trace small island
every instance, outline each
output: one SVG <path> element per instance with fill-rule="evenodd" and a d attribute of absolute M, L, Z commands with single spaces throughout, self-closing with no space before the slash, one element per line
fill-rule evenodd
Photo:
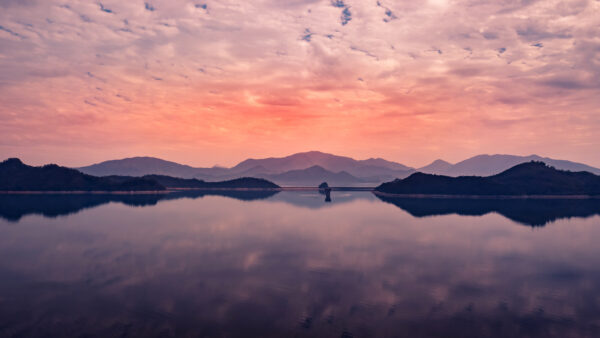
<path fill-rule="evenodd" d="M 600 196 L 600 176 L 587 172 L 575 172 L 558 170 L 541 162 L 533 161 L 517 165 L 499 174 L 487 177 L 471 176 L 453 177 L 420 173 L 416 173 L 404 179 L 399 179 L 382 184 L 375 189 L 375 193 L 386 196 L 430 195 L 453 196 L 530 196 L 534 197 L 547 196 L 577 196 L 581 197 Z"/>
<path fill-rule="evenodd" d="M 36 167 L 27 165 L 17 158 L 11 158 L 0 163 L 0 191 L 5 192 L 143 192 L 165 192 L 169 190 L 185 189 L 208 190 L 214 189 L 267 190 L 275 190 L 281 187 L 267 180 L 247 177 L 219 182 L 207 182 L 195 179 L 184 179 L 159 175 L 149 175 L 141 177 L 119 176 L 112 176 L 98 177 L 82 173 L 77 170 L 52 164 Z"/>

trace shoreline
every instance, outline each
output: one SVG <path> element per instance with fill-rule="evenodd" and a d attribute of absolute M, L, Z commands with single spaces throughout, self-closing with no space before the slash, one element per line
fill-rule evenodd
<path fill-rule="evenodd" d="M 163 194 L 167 194 L 175 192 L 200 191 L 319 191 L 319 187 L 290 187 L 268 188 L 218 188 L 215 187 L 211 188 L 167 188 L 166 190 L 136 191 L 113 191 L 95 190 L 91 191 L 77 190 L 45 190 L 37 191 L 33 190 L 23 191 L 0 191 L 0 194 L 104 194 L 127 195 L 136 195 Z M 370 192 L 374 191 L 374 188 L 348 187 L 333 187 L 331 191 L 361 191 Z"/>
<path fill-rule="evenodd" d="M 399 198 L 424 199 L 493 199 L 497 200 L 510 199 L 600 199 L 600 195 L 459 195 L 437 194 L 394 194 L 381 192 L 373 190 L 373 194 L 384 197 Z"/>

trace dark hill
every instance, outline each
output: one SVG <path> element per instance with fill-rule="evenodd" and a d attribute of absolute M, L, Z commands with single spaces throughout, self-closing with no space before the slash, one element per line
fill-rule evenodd
<path fill-rule="evenodd" d="M 144 178 L 130 178 L 122 180 L 114 180 L 108 177 L 97 177 L 85 174 L 73 169 L 58 166 L 58 165 L 51 164 L 40 167 L 35 167 L 26 165 L 16 158 L 11 158 L 0 163 L 0 191 L 156 191 L 165 190 L 165 187 L 159 184 L 155 181 Z"/>
<path fill-rule="evenodd" d="M 558 170 L 543 163 L 534 161 L 517 165 L 499 174 L 487 177 L 469 176 L 453 177 L 416 173 L 405 179 L 397 180 L 383 184 L 375 189 L 379 192 L 393 194 L 464 195 L 507 195 L 511 196 L 518 195 L 600 195 L 600 177 L 588 172 L 574 172 Z"/>
<path fill-rule="evenodd" d="M 153 180 L 168 188 L 178 188 L 201 189 L 277 189 L 281 187 L 265 179 L 245 177 L 232 180 L 217 182 L 208 182 L 197 179 L 186 179 L 160 175 L 147 175 L 142 178 Z"/>

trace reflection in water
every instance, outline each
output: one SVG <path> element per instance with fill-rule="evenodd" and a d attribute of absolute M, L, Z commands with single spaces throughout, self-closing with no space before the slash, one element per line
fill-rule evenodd
<path fill-rule="evenodd" d="M 454 214 L 472 216 L 479 216 L 494 212 L 498 213 L 518 223 L 531 226 L 543 226 L 560 218 L 583 217 L 589 217 L 595 215 L 600 215 L 600 199 L 503 199 L 483 198 L 479 199 L 439 198 L 408 198 L 388 197 L 377 195 L 381 200 L 393 204 L 417 217 Z"/>
<path fill-rule="evenodd" d="M 154 194 L 35 194 L 0 194 L 0 217 L 12 221 L 18 221 L 24 216 L 30 214 L 40 214 L 47 217 L 54 217 L 76 213 L 84 209 L 95 207 L 112 202 L 122 203 L 126 205 L 139 207 L 156 205 L 160 201 L 188 198 L 194 199 L 209 196 L 223 196 L 245 201 L 259 200 L 268 198 L 278 193 L 278 191 L 244 191 L 212 190 L 206 191 L 198 190 L 172 192 L 167 194 L 162 193 Z"/>
<path fill-rule="evenodd" d="M 17 221 L 27 214 L 40 214 L 47 217 L 54 217 L 76 213 L 82 210 L 95 207 L 112 202 L 122 203 L 126 205 L 139 207 L 156 205 L 158 202 L 186 198 L 194 199 L 209 196 L 222 196 L 244 201 L 267 200 L 271 202 L 285 202 L 301 207 L 316 209 L 327 207 L 327 203 L 332 202 L 331 191 L 304 191 L 300 192 L 290 191 L 260 191 L 193 190 L 172 192 L 168 194 L 48 194 L 0 194 L 0 217 L 10 221 Z M 576 217 L 589 217 L 600 214 L 600 199 L 499 199 L 419 198 L 408 198 L 388 197 L 377 195 L 380 200 L 393 204 L 416 217 L 456 214 L 468 216 L 479 216 L 494 212 L 498 213 L 518 223 L 531 226 L 543 226 L 558 219 Z M 335 192 L 336 204 L 347 203 L 360 199 L 365 200 L 374 200 L 374 194 L 343 191 Z M 323 202 L 321 195 L 326 195 Z"/>
<path fill-rule="evenodd" d="M 600 246 L 600 217 L 563 219 L 560 213 L 553 225 L 532 231 L 496 214 L 470 212 L 481 217 L 463 217 L 453 208 L 448 216 L 421 218 L 410 215 L 427 209 L 407 207 L 408 214 L 366 192 L 333 192 L 333 203 L 324 203 L 322 194 L 284 191 L 267 199 L 248 203 L 232 198 L 204 195 L 202 199 L 175 198 L 157 203 L 151 199 L 128 204 L 156 206 L 136 209 L 120 203 L 108 203 L 60 218 L 22 217 L 16 227 L 0 218 L 0 337 L 96 336 L 229 337 L 592 337 L 600 335 Z"/>

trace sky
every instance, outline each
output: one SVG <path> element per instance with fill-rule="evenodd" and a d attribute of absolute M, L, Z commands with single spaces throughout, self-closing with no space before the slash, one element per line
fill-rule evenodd
<path fill-rule="evenodd" d="M 462 0 L 255 0 L 251 1 L 213 0 L 86 1 L 82 0 L 0 0 L 0 157 L 18 157 L 31 164 L 57 163 L 74 167 L 129 156 L 153 156 L 197 166 L 232 165 L 248 157 L 283 156 L 302 151 L 317 150 L 358 158 L 381 157 L 417 167 L 439 158 L 454 162 L 479 154 L 534 154 L 600 165 L 600 0 Z"/>

